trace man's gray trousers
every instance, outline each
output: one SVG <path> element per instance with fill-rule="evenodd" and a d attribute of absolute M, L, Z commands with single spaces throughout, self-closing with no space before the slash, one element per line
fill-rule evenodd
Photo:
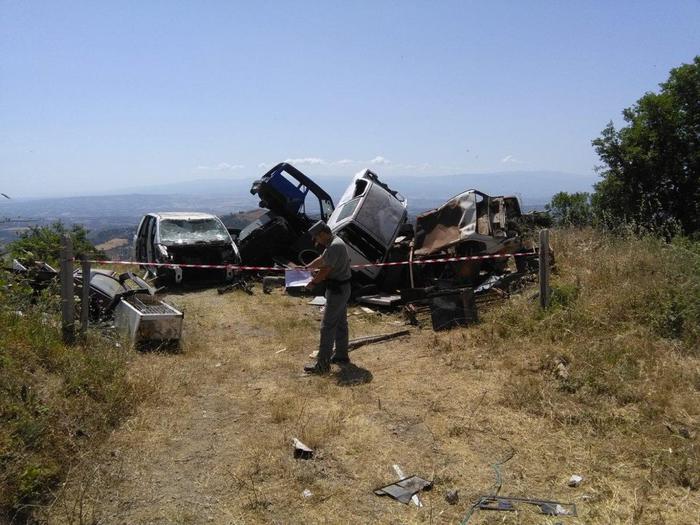
<path fill-rule="evenodd" d="M 350 283 L 346 283 L 339 286 L 336 292 L 327 289 L 325 294 L 326 302 L 324 313 L 320 329 L 320 342 L 319 351 L 317 359 L 320 367 L 327 368 L 330 364 L 330 359 L 333 353 L 333 348 L 335 343 L 335 358 L 344 359 L 348 357 L 348 344 L 349 334 L 347 318 L 347 305 L 351 291 Z"/>

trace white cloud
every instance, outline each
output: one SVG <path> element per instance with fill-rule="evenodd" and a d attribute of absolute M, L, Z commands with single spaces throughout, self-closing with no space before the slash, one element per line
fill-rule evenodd
<path fill-rule="evenodd" d="M 380 165 L 378 164 L 385 165 L 390 164 L 389 160 L 382 156 L 376 156 L 376 157 L 370 160 L 369 163 L 375 165 Z"/>
<path fill-rule="evenodd" d="M 508 163 L 521 164 L 524 162 L 520 160 L 515 158 L 514 156 L 509 154 L 500 161 L 503 163 Z"/>
<path fill-rule="evenodd" d="M 257 167 L 261 169 L 264 169 L 269 167 L 269 164 L 262 162 L 263 163 L 259 163 Z"/>
<path fill-rule="evenodd" d="M 242 169 L 246 167 L 244 165 L 236 164 L 231 164 L 224 162 L 222 162 L 214 166 L 199 166 L 195 169 L 205 171 L 232 171 Z"/>
<path fill-rule="evenodd" d="M 432 165 L 428 163 L 424 163 L 420 164 L 401 164 L 395 165 L 396 167 L 400 169 L 411 170 L 425 170 L 432 169 Z"/>
<path fill-rule="evenodd" d="M 342 159 L 335 162 L 333 163 L 339 165 L 343 165 L 352 164 L 356 162 L 356 161 L 349 159 Z"/>
<path fill-rule="evenodd" d="M 289 163 L 295 165 L 322 165 L 326 164 L 326 161 L 320 158 L 314 157 L 307 157 L 303 158 L 286 159 L 284 162 Z"/>

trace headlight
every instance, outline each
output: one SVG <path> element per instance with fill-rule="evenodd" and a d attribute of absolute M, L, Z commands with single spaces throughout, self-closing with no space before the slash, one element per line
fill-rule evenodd
<path fill-rule="evenodd" d="M 157 247 L 160 258 L 167 261 L 171 259 L 166 246 L 159 244 L 158 243 Z"/>

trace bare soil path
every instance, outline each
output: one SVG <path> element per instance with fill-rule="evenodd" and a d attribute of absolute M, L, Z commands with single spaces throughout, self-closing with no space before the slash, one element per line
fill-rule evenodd
<path fill-rule="evenodd" d="M 219 296 L 215 290 L 195 291 L 169 297 L 185 311 L 185 344 L 182 354 L 140 354 L 131 365 L 135 382 L 153 386 L 141 407 L 82 468 L 76 469 L 56 503 L 44 515 L 48 523 L 160 524 L 183 523 L 459 523 L 477 496 L 499 489 L 502 495 L 530 496 L 578 503 L 580 517 L 544 517 L 528 507 L 516 513 L 477 513 L 468 523 L 633 523 L 637 493 L 629 489 L 638 473 L 623 467 L 610 470 L 617 450 L 594 436 L 581 436 L 575 427 L 553 427 L 550 422 L 509 409 L 502 401 L 510 377 L 504 359 L 512 349 L 495 347 L 483 333 L 460 330 L 442 334 L 417 330 L 408 338 L 365 347 L 351 354 L 354 365 L 329 377 L 301 377 L 301 367 L 316 345 L 319 311 L 302 300 L 277 293 L 263 295 L 257 288 L 254 297 L 237 292 Z M 423 509 L 373 495 L 373 489 L 396 480 L 392 464 L 399 464 L 407 475 L 415 474 L 435 481 L 435 489 L 421 494 Z M 351 338 L 401 329 L 399 316 L 358 313 L 353 307 L 350 319 Z M 291 437 L 297 437 L 316 450 L 316 458 L 306 461 L 292 458 Z M 681 489 L 672 493 L 645 495 L 648 500 L 685 496 L 687 511 L 698 509 Z M 565 486 L 572 473 L 584 474 L 586 481 L 578 490 Z M 646 513 L 650 523 L 675 523 L 672 516 Z M 459 489 L 460 503 L 451 506 L 444 499 L 445 491 Z"/>

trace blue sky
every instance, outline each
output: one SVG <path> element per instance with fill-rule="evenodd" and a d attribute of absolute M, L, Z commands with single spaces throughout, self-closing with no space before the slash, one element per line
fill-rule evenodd
<path fill-rule="evenodd" d="M 700 54 L 700 1 L 683 2 L 437 2 L 405 1 L 307 2 L 161 1 L 81 2 L 0 0 L 0 191 L 18 196 L 66 195 L 175 181 L 220 177 L 253 178 L 278 161 L 294 158 L 298 167 L 312 176 L 349 176 L 363 167 L 374 167 L 379 174 L 422 176 L 514 170 L 551 170 L 591 176 L 598 161 L 590 144 L 609 120 L 621 123 L 621 111 L 667 78 L 669 70 Z"/>

